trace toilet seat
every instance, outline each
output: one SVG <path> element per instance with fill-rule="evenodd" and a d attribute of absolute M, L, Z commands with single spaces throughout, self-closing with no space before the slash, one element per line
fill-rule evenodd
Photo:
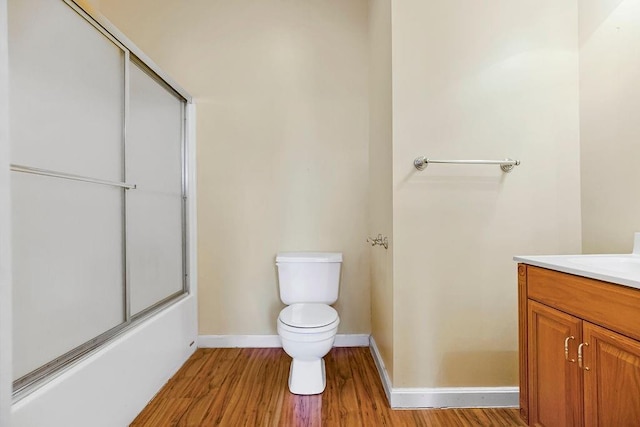
<path fill-rule="evenodd" d="M 325 304 L 307 303 L 297 303 L 286 307 L 281 311 L 278 320 L 278 327 L 284 331 L 299 334 L 319 334 L 337 329 L 339 322 L 339 317 L 337 311 L 330 306 Z"/>
<path fill-rule="evenodd" d="M 284 323 L 278 318 L 278 333 L 281 335 L 285 333 L 288 335 L 293 334 L 301 336 L 303 335 L 320 337 L 326 332 L 330 332 L 335 333 L 336 328 L 339 324 L 339 319 L 326 326 L 313 328 L 307 328 L 293 327 L 288 325 Z"/>
<path fill-rule="evenodd" d="M 338 313 L 334 308 L 326 304 L 316 303 L 296 303 L 286 307 L 279 313 L 279 320 L 286 325 L 297 328 L 317 328 L 329 325 L 338 319 Z"/>

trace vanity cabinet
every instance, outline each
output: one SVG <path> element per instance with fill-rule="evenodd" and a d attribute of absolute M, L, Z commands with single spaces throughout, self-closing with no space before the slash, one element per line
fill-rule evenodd
<path fill-rule="evenodd" d="M 520 410 L 522 418 L 531 426 L 596 426 L 607 427 L 640 426 L 640 290 L 524 264 L 518 265 L 519 300 L 520 366 Z"/>
<path fill-rule="evenodd" d="M 531 300 L 528 304 L 529 343 L 528 348 L 528 371 L 530 396 L 539 397 L 530 401 L 529 412 L 531 425 L 552 426 L 582 426 L 582 379 L 580 370 L 576 367 L 575 344 L 581 342 L 581 320 L 575 317 Z M 563 351 L 566 342 L 567 352 Z"/>

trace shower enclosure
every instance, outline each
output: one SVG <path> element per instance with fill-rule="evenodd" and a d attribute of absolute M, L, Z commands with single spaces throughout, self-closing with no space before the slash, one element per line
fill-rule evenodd
<path fill-rule="evenodd" d="M 128 42 L 110 33 L 70 0 L 9 0 L 10 117 L 13 281 L 14 398 L 19 398 L 67 366 L 84 357 L 120 333 L 187 294 L 186 196 L 187 192 L 185 109 L 191 97 L 178 86 L 154 71 L 158 68 Z"/>

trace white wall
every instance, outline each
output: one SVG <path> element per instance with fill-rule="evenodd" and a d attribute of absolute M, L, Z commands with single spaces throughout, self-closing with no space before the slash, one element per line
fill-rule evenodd
<path fill-rule="evenodd" d="M 10 220 L 9 167 L 9 161 L 8 98 L 9 94 L 8 79 L 8 60 L 7 41 L 8 37 L 7 24 L 7 7 L 6 0 L 0 0 L 0 426 L 9 426 L 12 383 L 12 309 L 10 235 L 11 235 Z"/>
<path fill-rule="evenodd" d="M 438 387 L 513 386 L 517 384 L 517 291 L 515 254 L 568 253 L 580 251 L 580 185 L 579 178 L 577 1 L 573 0 L 497 0 L 489 2 L 404 0 L 392 3 L 393 111 L 394 334 L 393 387 Z M 497 166 L 433 165 L 418 173 L 411 163 L 419 154 L 434 158 L 474 159 L 511 157 L 523 161 L 511 174 L 503 174 Z"/>
<path fill-rule="evenodd" d="M 580 135 L 581 141 L 583 252 L 588 253 L 630 253 L 633 245 L 633 233 L 640 230 L 640 169 L 637 164 L 640 157 L 640 121 L 638 117 L 640 109 L 640 3 L 636 0 L 581 0 L 579 4 L 580 18 Z"/>

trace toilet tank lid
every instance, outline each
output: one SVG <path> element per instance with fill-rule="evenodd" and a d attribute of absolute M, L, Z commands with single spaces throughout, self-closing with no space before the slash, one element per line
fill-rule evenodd
<path fill-rule="evenodd" d="M 284 262 L 293 263 L 311 263 L 334 262 L 342 262 L 342 253 L 332 252 L 285 252 L 276 254 L 276 263 Z"/>

